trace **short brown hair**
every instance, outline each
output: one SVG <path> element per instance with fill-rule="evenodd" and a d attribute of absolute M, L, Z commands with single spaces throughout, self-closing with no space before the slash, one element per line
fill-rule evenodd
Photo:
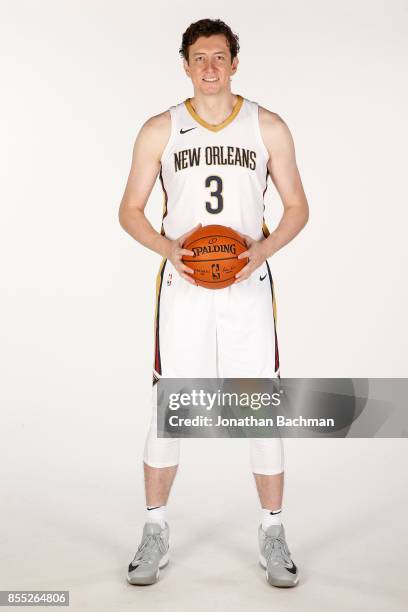
<path fill-rule="evenodd" d="M 184 33 L 182 39 L 182 43 L 179 52 L 186 61 L 189 62 L 188 52 L 189 46 L 195 43 L 200 36 L 207 37 L 218 34 L 224 35 L 230 50 L 231 56 L 231 61 L 236 57 L 239 51 L 239 38 L 237 34 L 233 33 L 229 26 L 219 19 L 214 20 L 210 19 L 202 19 L 190 25 Z"/>

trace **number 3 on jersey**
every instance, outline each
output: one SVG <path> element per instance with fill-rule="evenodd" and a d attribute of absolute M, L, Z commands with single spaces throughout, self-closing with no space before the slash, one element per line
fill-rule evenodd
<path fill-rule="evenodd" d="M 223 198 L 222 194 L 223 186 L 222 180 L 219 176 L 211 175 L 206 178 L 205 183 L 205 188 L 211 188 L 210 195 L 212 198 L 216 198 L 216 206 L 214 206 L 214 202 L 206 202 L 206 209 L 209 213 L 214 214 L 220 213 L 223 208 Z"/>

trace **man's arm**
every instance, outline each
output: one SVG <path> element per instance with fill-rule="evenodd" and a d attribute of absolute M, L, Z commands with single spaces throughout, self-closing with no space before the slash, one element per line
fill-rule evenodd
<path fill-rule="evenodd" d="M 160 169 L 160 158 L 170 136 L 171 126 L 170 114 L 167 112 L 151 118 L 143 125 L 137 137 L 134 145 L 131 168 L 119 210 L 119 221 L 124 230 L 130 234 L 134 239 L 162 256 L 167 256 L 168 240 L 154 229 L 144 214 L 144 210 Z"/>
<path fill-rule="evenodd" d="M 265 241 L 267 257 L 271 256 L 288 243 L 298 234 L 307 223 L 309 216 L 309 207 L 297 166 L 293 139 L 288 127 L 280 116 L 260 107 L 259 112 L 259 119 L 262 138 L 269 154 L 268 169 L 272 180 L 281 198 L 284 210 L 280 223 Z"/>
<path fill-rule="evenodd" d="M 181 276 L 191 283 L 195 284 L 191 276 L 193 271 L 182 263 L 181 259 L 182 255 L 194 255 L 191 251 L 180 248 L 183 242 L 190 232 L 188 232 L 176 240 L 170 240 L 158 233 L 152 226 L 144 214 L 144 210 L 160 170 L 160 159 L 171 134 L 171 120 L 169 111 L 151 118 L 143 125 L 136 139 L 134 147 L 131 168 L 119 210 L 119 221 L 124 230 L 140 243 L 153 251 L 170 260 Z"/>
<path fill-rule="evenodd" d="M 249 262 L 236 276 L 236 283 L 246 280 L 263 262 L 292 240 L 306 224 L 309 217 L 309 209 L 296 162 L 294 144 L 289 128 L 280 116 L 261 107 L 259 107 L 259 119 L 261 135 L 269 154 L 268 169 L 273 182 L 277 189 L 283 204 L 284 210 L 281 220 L 277 227 L 267 238 L 260 241 L 253 240 L 250 236 L 244 235 L 248 246 L 248 250 L 239 255 L 238 259 L 249 257 Z"/>

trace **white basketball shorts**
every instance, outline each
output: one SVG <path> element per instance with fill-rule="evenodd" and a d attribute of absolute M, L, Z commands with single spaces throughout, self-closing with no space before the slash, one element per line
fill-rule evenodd
<path fill-rule="evenodd" d="M 179 464 L 180 439 L 157 437 L 157 394 L 156 383 L 161 377 L 180 378 L 279 378 L 279 355 L 276 328 L 276 305 L 273 280 L 267 261 L 252 273 L 249 279 L 222 289 L 214 290 L 193 285 L 182 279 L 169 260 L 162 260 L 157 279 L 155 326 L 155 349 L 153 379 L 153 414 L 145 444 L 144 462 L 153 467 L 166 467 Z M 282 438 L 251 438 L 250 443 L 250 462 L 253 473 L 276 474 L 283 471 L 284 455 Z"/>
<path fill-rule="evenodd" d="M 273 378 L 279 376 L 279 355 L 276 330 L 276 306 L 273 281 L 269 266 L 266 261 L 246 280 L 222 289 L 210 289 L 190 284 L 182 278 L 168 260 L 163 260 L 157 279 L 157 290 L 155 328 L 155 354 L 154 373 L 157 377 L 192 378 L 198 377 L 209 378 L 258 378 Z"/>

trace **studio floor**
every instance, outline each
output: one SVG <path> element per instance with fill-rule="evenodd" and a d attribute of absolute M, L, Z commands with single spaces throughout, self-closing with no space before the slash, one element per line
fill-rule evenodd
<path fill-rule="evenodd" d="M 126 582 L 126 568 L 138 545 L 144 518 L 142 470 L 137 460 L 133 466 L 121 461 L 129 450 L 124 448 L 104 464 L 91 463 L 82 469 L 51 461 L 25 471 L 19 461 L 4 475 L 1 541 L 1 589 L 70 590 L 70 609 L 77 610 L 114 611 L 137 609 L 149 612 L 168 610 L 246 610 L 339 610 L 405 611 L 408 602 L 407 573 L 406 468 L 400 457 L 406 456 L 406 440 L 285 440 L 286 472 L 283 520 L 292 557 L 300 570 L 300 584 L 291 590 L 270 587 L 258 562 L 257 535 L 259 508 L 246 453 L 245 440 L 183 440 L 182 460 L 169 503 L 170 545 L 170 564 L 162 570 L 158 583 L 148 587 L 134 587 Z"/>

